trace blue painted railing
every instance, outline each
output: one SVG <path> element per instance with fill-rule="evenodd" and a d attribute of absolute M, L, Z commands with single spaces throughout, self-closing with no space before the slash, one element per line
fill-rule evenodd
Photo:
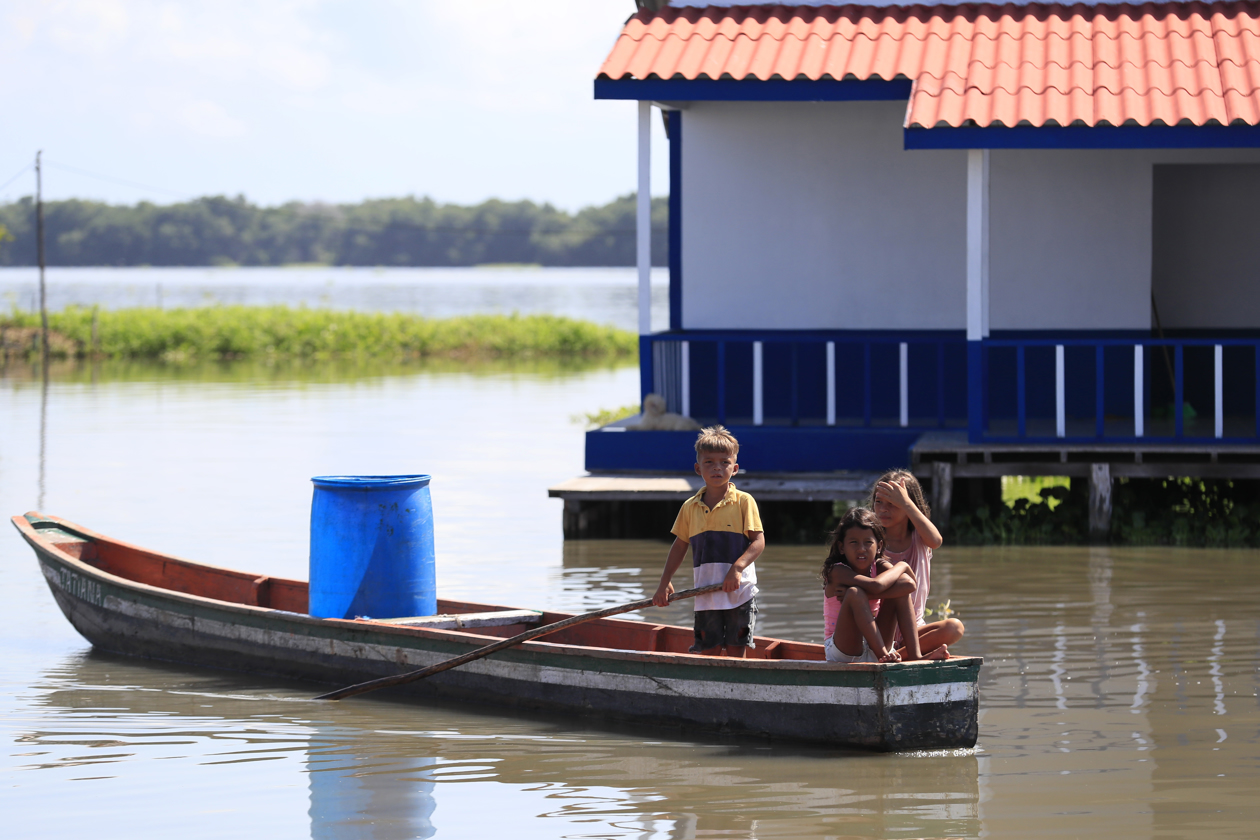
<path fill-rule="evenodd" d="M 960 332 L 883 333 L 770 331 L 680 331 L 641 336 L 642 391 L 664 395 L 669 409 L 702 421 L 736 425 L 876 427 L 924 429 L 966 426 L 966 344 Z"/>
<path fill-rule="evenodd" d="M 982 386 L 971 394 L 968 429 L 972 442 L 1069 443 L 1260 443 L 1260 338 L 1038 338 L 994 338 L 968 343 L 969 367 L 973 380 L 978 374 Z"/>

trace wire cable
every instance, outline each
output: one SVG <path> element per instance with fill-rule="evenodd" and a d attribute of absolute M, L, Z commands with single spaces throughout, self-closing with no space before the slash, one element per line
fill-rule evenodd
<path fill-rule="evenodd" d="M 70 172 L 76 174 L 118 184 L 152 191 L 187 200 L 194 198 L 189 194 L 169 190 L 146 184 L 99 174 L 68 165 L 45 160 L 44 165 Z"/>
<path fill-rule="evenodd" d="M 28 163 L 21 168 L 17 173 L 1 185 L 0 186 L 0 191 L 2 191 L 24 174 L 30 169 L 32 165 Z"/>

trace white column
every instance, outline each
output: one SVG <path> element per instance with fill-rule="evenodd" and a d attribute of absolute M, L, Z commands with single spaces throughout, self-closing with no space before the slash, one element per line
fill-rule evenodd
<path fill-rule="evenodd" d="M 636 229 L 636 258 L 638 273 L 639 334 L 644 335 L 651 333 L 651 290 L 650 286 L 651 266 L 651 101 L 639 101 L 638 126 L 638 175 Z"/>
<path fill-rule="evenodd" d="M 1142 345 L 1134 345 L 1134 433 L 1136 437 L 1144 437 L 1144 354 Z"/>
<path fill-rule="evenodd" d="M 680 366 L 681 415 L 690 417 L 690 373 L 689 350 L 689 341 L 681 341 Z"/>
<path fill-rule="evenodd" d="M 1056 437 L 1065 437 L 1065 382 L 1064 345 L 1055 345 L 1055 389 L 1056 411 Z"/>
<path fill-rule="evenodd" d="M 826 409 L 827 425 L 834 426 L 836 422 L 836 400 L 835 377 L 835 342 L 829 341 L 826 345 Z"/>
<path fill-rule="evenodd" d="M 1215 438 L 1223 438 L 1223 345 L 1214 345 L 1214 352 L 1215 395 L 1214 405 L 1215 410 L 1214 425 Z"/>
<path fill-rule="evenodd" d="M 989 234 L 989 187 L 990 159 L 988 150 L 973 149 L 968 151 L 967 206 L 966 291 L 967 341 L 976 341 L 989 336 Z"/>
<path fill-rule="evenodd" d="M 763 367 L 762 342 L 756 340 L 753 344 L 753 421 L 754 425 L 763 425 Z"/>
<path fill-rule="evenodd" d="M 899 345 L 899 356 L 900 368 L 899 372 L 900 426 L 905 427 L 909 426 L 908 419 L 908 343 L 902 341 Z"/>

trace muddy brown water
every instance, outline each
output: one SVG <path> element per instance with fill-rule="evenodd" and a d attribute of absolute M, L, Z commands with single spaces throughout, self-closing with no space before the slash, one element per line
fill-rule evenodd
<path fill-rule="evenodd" d="M 1260 771 L 1260 552 L 1159 549 L 944 549 L 935 557 L 931 607 L 948 600 L 968 629 L 959 651 L 983 656 L 979 745 L 973 752 L 869 755 L 676 731 L 609 727 L 585 720 L 507 715 L 484 709 L 406 704 L 378 697 L 328 704 L 311 702 L 316 687 L 122 658 L 93 651 L 63 620 L 19 537 L 0 537 L 0 620 L 3 630 L 0 798 L 8 837 L 466 838 L 1073 837 L 1251 837 L 1256 833 Z M 559 505 L 544 488 L 580 472 L 582 429 L 569 416 L 631 401 L 638 383 L 634 368 L 560 371 L 361 369 L 343 377 L 302 368 L 104 368 L 59 373 L 43 399 L 39 382 L 12 368 L 0 375 L 0 495 L 6 515 L 42 508 L 123 539 L 209 562 L 275 574 L 305 576 L 311 474 L 431 472 L 442 594 L 519 606 L 587 610 L 642 597 L 653 590 L 666 544 L 652 541 L 562 542 Z M 760 563 L 762 634 L 814 640 L 821 634 L 816 548 L 771 546 Z M 687 608 L 675 605 L 652 619 L 687 624 Z"/>

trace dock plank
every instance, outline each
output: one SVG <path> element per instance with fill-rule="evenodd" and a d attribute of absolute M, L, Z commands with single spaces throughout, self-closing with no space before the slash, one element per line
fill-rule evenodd
<path fill-rule="evenodd" d="M 698 476 L 683 474 L 655 475 L 594 474 L 577 477 L 548 488 L 548 497 L 584 501 L 648 501 L 657 500 L 682 501 L 697 492 L 704 484 Z M 751 474 L 742 472 L 733 479 L 737 487 L 751 494 L 760 501 L 826 501 L 859 499 L 868 495 L 878 473 L 777 473 Z"/>

